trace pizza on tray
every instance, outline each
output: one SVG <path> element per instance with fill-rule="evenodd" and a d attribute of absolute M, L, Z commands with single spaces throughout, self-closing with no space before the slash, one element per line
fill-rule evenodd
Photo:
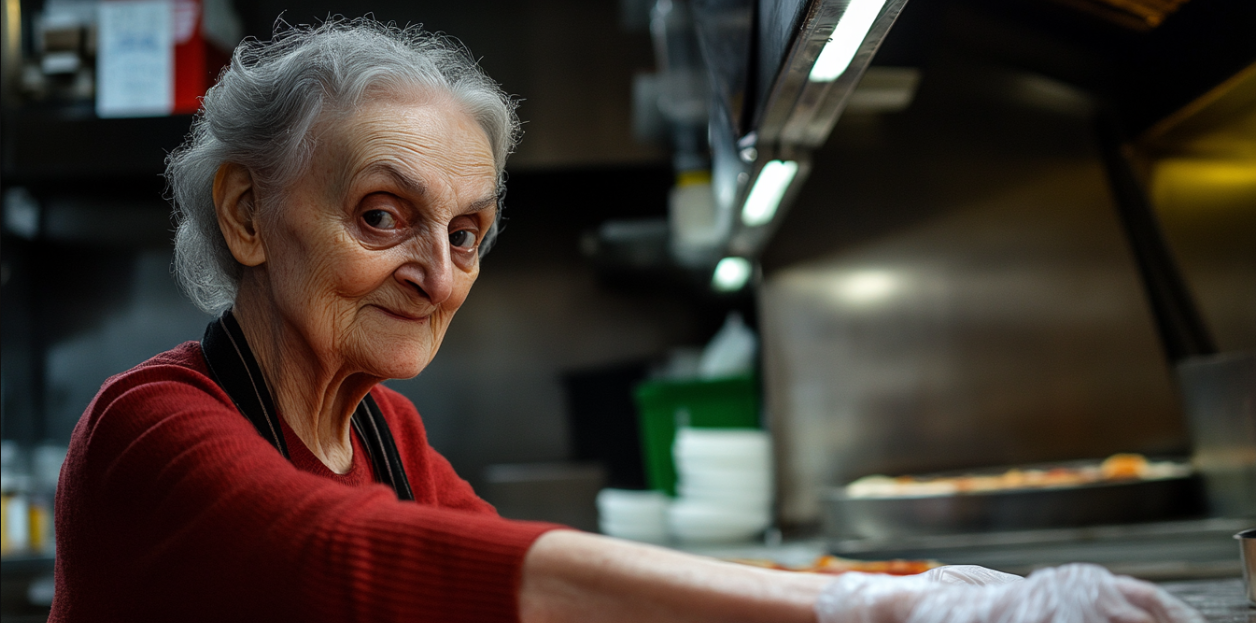
<path fill-rule="evenodd" d="M 1188 476 L 1192 471 L 1189 464 L 1170 461 L 1150 461 L 1140 454 L 1123 453 L 1112 455 L 1103 461 L 1087 465 L 1044 468 L 1012 468 L 998 474 L 924 477 L 910 476 L 889 477 L 880 475 L 868 476 L 852 482 L 844 488 L 847 498 L 884 498 L 947 495 L 1003 491 L 1073 487 L 1091 484 L 1139 480 L 1155 480 Z"/>

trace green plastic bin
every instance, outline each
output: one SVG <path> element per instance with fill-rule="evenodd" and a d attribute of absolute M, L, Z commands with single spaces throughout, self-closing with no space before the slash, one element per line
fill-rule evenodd
<path fill-rule="evenodd" d="M 672 447 L 678 427 L 685 426 L 713 428 L 760 428 L 758 385 L 754 376 L 742 376 L 721 379 L 677 381 L 659 380 L 647 381 L 636 387 L 635 396 L 638 407 L 643 456 L 648 483 L 652 489 L 675 495 L 677 477 L 672 455 Z"/>

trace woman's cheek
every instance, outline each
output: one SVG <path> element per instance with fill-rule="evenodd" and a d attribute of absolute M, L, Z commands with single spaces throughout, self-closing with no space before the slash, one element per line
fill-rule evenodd
<path fill-rule="evenodd" d="M 478 262 L 472 269 L 455 275 L 456 284 L 452 295 L 449 300 L 449 305 L 451 312 L 459 309 L 469 295 L 471 289 L 478 277 L 479 269 Z"/>
<path fill-rule="evenodd" d="M 391 272 L 387 258 L 373 253 L 358 253 L 354 252 L 333 260 L 332 271 L 335 275 L 334 280 L 337 285 L 337 290 L 346 296 L 353 297 L 363 296 L 377 289 Z"/>

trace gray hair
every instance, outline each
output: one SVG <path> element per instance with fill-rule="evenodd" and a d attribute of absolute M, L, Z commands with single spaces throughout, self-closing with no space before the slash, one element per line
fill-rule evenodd
<path fill-rule="evenodd" d="M 271 42 L 247 39 L 234 50 L 230 65 L 207 93 L 186 141 L 167 157 L 166 178 L 177 224 L 173 271 L 182 288 L 201 309 L 216 314 L 233 304 L 243 269 L 230 252 L 221 233 L 212 196 L 214 180 L 221 165 L 229 161 L 249 168 L 258 187 L 282 188 L 302 174 L 315 147 L 312 132 L 324 112 L 353 109 L 372 90 L 436 89 L 452 96 L 478 122 L 488 138 L 495 162 L 499 211 L 504 194 L 505 162 L 520 134 L 515 101 L 481 70 L 465 47 L 449 37 L 427 32 L 416 26 L 401 28 L 366 18 L 349 20 L 334 18 L 316 27 L 279 25 Z M 480 246 L 481 257 L 491 247 L 499 230 L 499 216 Z"/>

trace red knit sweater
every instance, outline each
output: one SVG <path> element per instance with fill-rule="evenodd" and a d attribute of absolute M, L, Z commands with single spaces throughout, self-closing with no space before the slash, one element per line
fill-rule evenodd
<path fill-rule="evenodd" d="M 448 462 L 428 445 L 417 411 L 403 396 L 380 385 L 371 391 L 392 431 L 417 502 L 399 502 L 390 488 L 373 482 L 367 453 L 355 437 L 353 470 L 341 477 L 331 472 L 286 428 L 291 463 L 257 433 L 209 376 L 197 342 L 188 342 L 106 382 L 76 427 L 62 472 L 56 503 L 57 561 L 52 621 L 244 620 L 357 621 L 517 621 L 517 594 L 523 558 L 534 539 L 554 525 L 503 520 L 454 473 Z"/>

